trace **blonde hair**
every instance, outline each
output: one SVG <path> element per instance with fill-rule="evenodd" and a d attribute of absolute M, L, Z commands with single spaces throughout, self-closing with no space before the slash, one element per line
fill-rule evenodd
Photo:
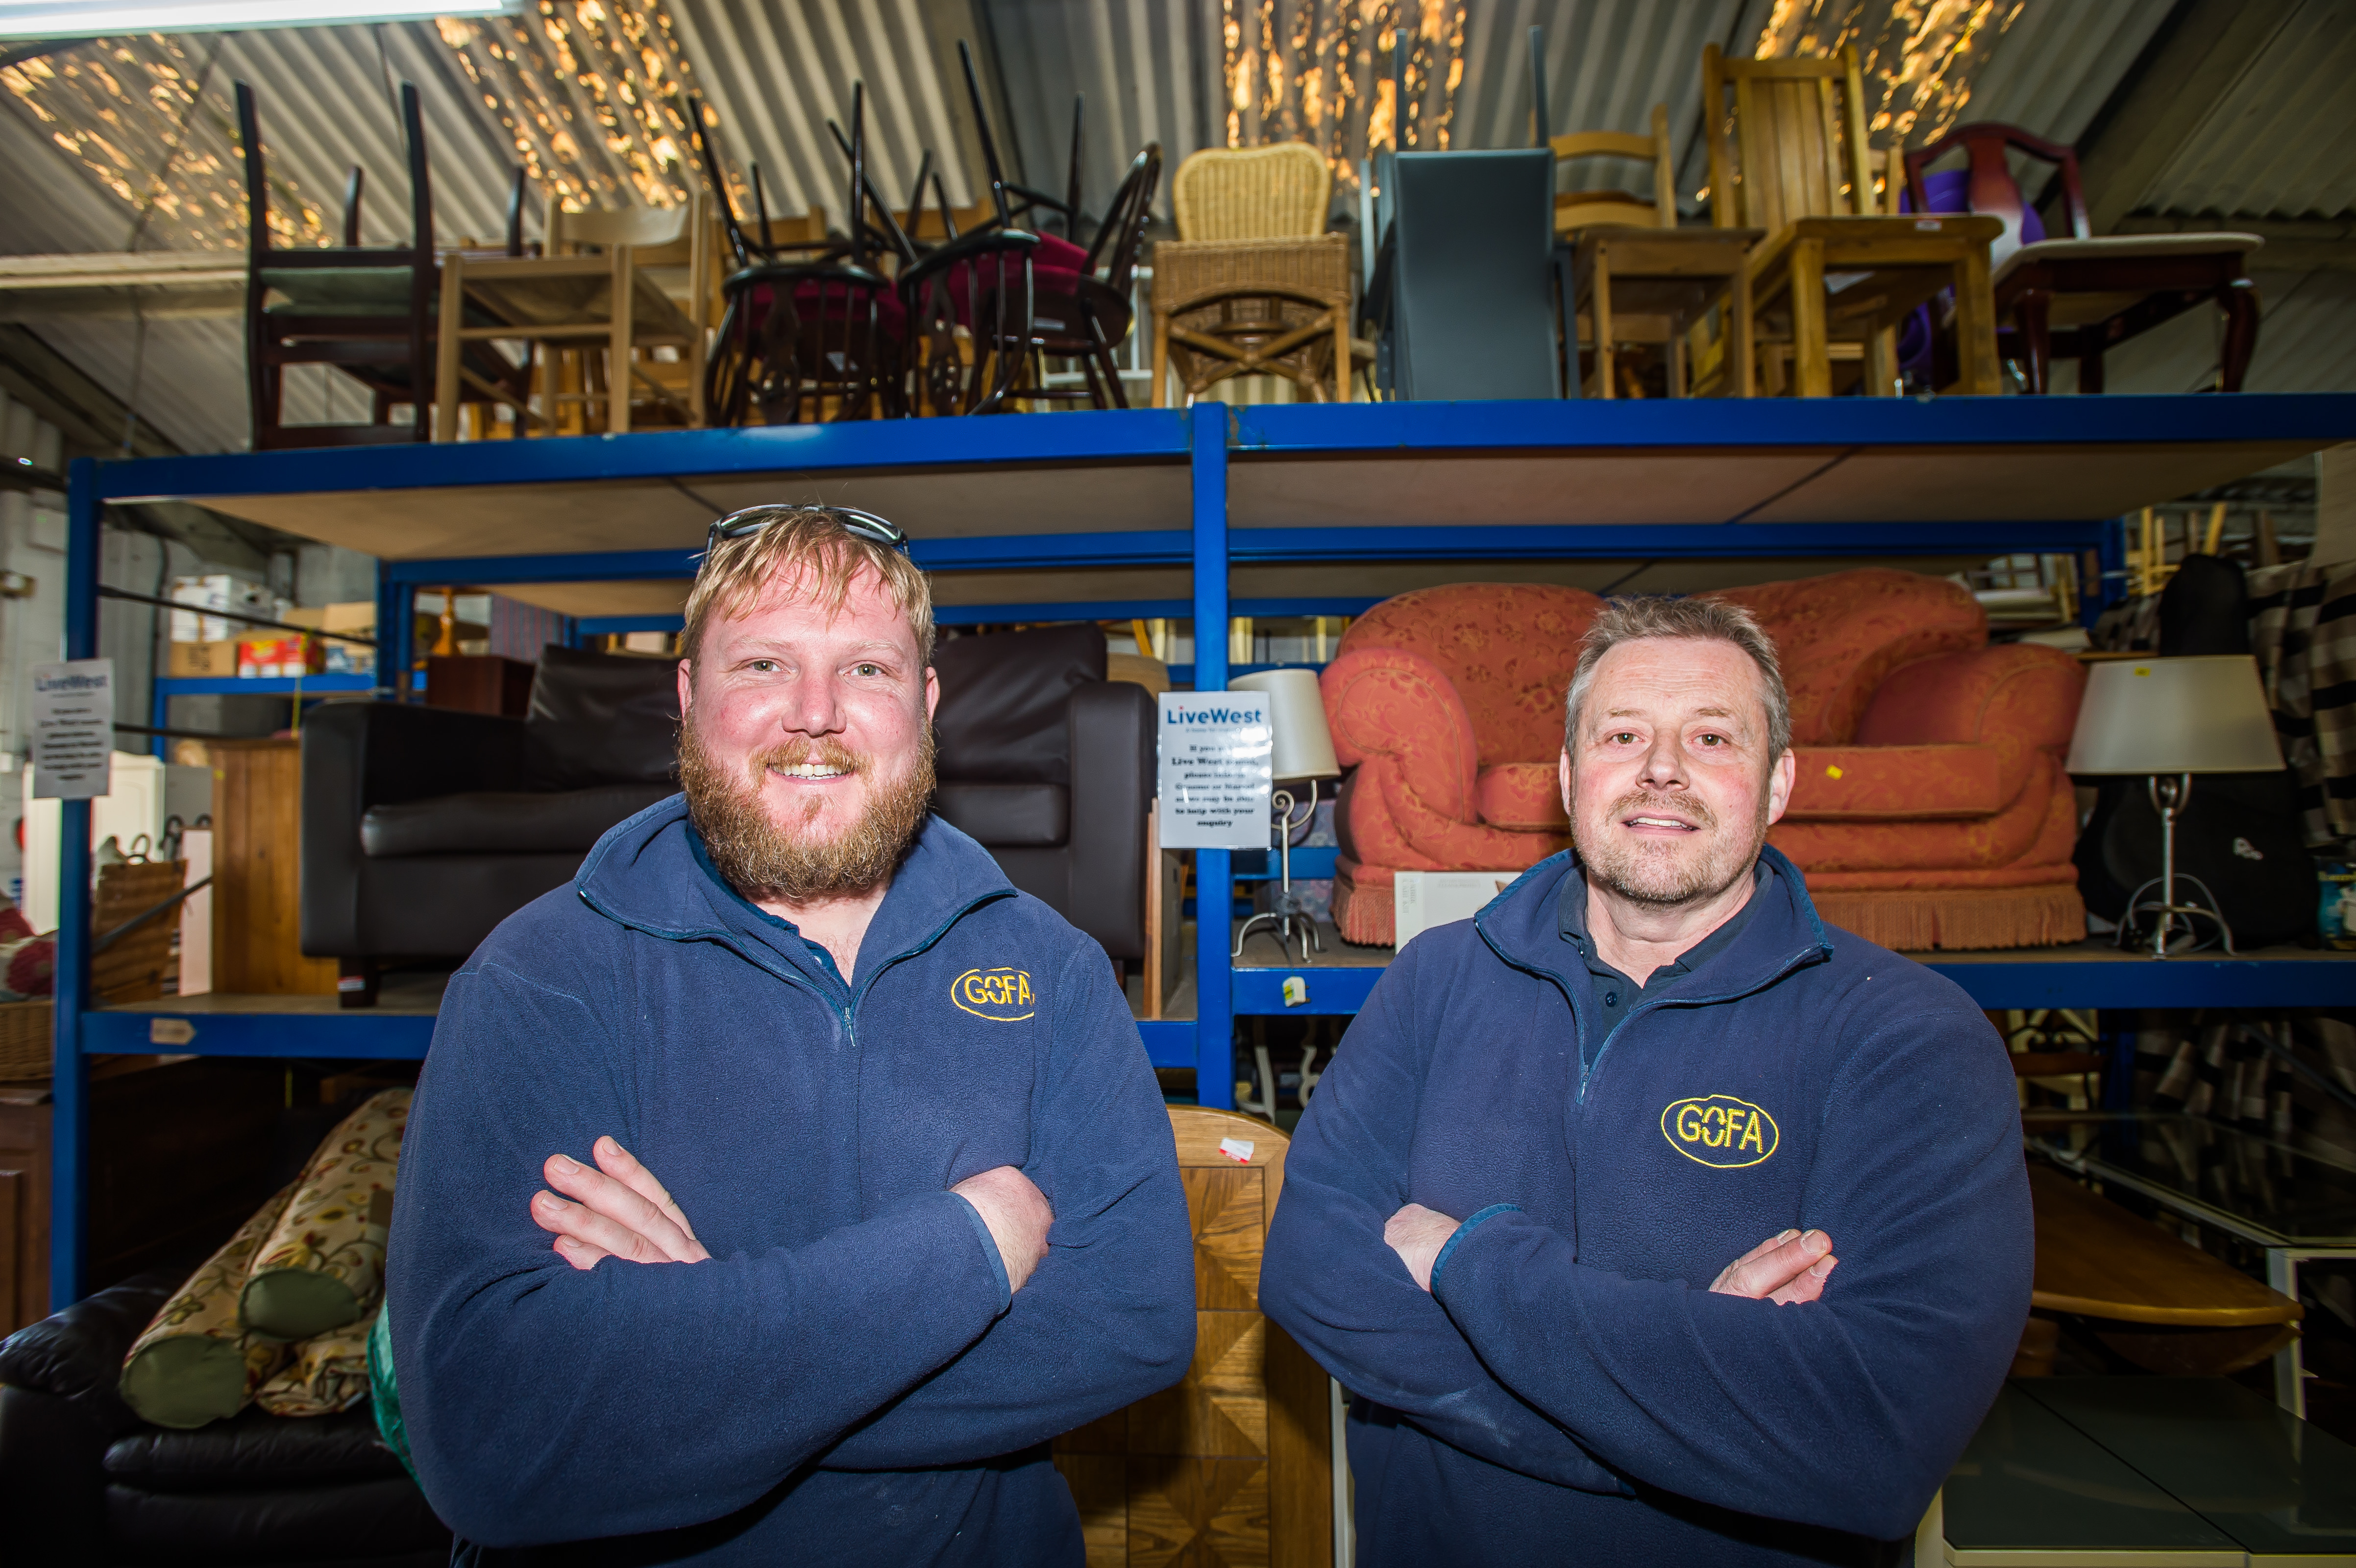
<path fill-rule="evenodd" d="M 1767 757 L 1771 766 L 1791 746 L 1790 701 L 1773 645 L 1748 608 L 1710 598 L 1633 596 L 1607 601 L 1586 632 L 1566 700 L 1566 743 L 1576 748 L 1580 714 L 1602 656 L 1620 642 L 1654 638 L 1725 641 L 1747 654 L 1760 673 L 1768 727 Z"/>
<path fill-rule="evenodd" d="M 796 582 L 820 603 L 830 617 L 841 613 L 852 584 L 862 571 L 873 571 L 905 618 L 917 644 L 920 667 L 930 666 L 936 638 L 928 578 L 900 549 L 855 534 L 830 508 L 779 505 L 766 524 L 750 532 L 720 541 L 706 553 L 688 598 L 679 646 L 681 658 L 693 660 L 710 620 L 744 614 L 776 581 Z"/>

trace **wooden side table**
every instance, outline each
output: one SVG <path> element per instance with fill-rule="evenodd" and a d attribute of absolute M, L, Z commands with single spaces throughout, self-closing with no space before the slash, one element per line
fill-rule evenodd
<path fill-rule="evenodd" d="M 1158 242 L 1153 252 L 1153 407 L 1166 406 L 1168 373 L 1174 362 L 1187 396 L 1199 395 L 1219 381 L 1239 375 L 1271 374 L 1285 377 L 1313 399 L 1349 402 L 1353 357 L 1348 236 L 1333 232 L 1306 238 Z"/>
<path fill-rule="evenodd" d="M 1588 319 L 1595 349 L 1596 396 L 1614 399 L 1617 345 L 1630 341 L 1665 344 L 1669 356 L 1669 395 L 1681 398 L 1689 392 L 1685 347 L 1687 329 L 1722 300 L 1727 301 L 1732 371 L 1726 386 L 1732 396 L 1751 396 L 1752 292 L 1748 264 L 1751 249 L 1764 236 L 1762 230 L 1721 228 L 1670 229 L 1607 225 L 1584 229 L 1577 238 L 1574 263 L 1574 313 Z"/>

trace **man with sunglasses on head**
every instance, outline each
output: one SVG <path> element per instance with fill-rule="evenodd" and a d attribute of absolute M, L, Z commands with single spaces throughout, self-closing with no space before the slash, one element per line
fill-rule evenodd
<path fill-rule="evenodd" d="M 891 523 L 851 510 L 768 507 L 715 523 L 687 609 L 679 662 L 680 794 L 605 833 L 572 882 L 507 919 L 452 978 L 408 1132 L 389 1253 L 388 1323 L 402 1420 L 424 1490 L 472 1563 L 1075 1564 L 1085 1557 L 1076 1505 L 1048 1457 L 1048 1440 L 1177 1381 L 1193 1353 L 1192 1239 L 1164 1107 L 1105 952 L 1005 877 L 986 850 L 927 811 L 933 787 L 930 589 Z"/>

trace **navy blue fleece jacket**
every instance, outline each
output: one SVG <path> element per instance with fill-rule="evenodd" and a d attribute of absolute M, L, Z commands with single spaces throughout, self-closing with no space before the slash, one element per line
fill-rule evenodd
<path fill-rule="evenodd" d="M 1406 947 L 1347 1034 L 1293 1141 L 1262 1273 L 1262 1308 L 1355 1394 L 1349 1434 L 1364 1568 L 1412 1563 L 1875 1562 L 1912 1528 L 1998 1391 L 2029 1308 L 2033 1237 L 2013 1080 L 1998 1036 L 1958 987 L 1900 956 L 1819 923 L 1797 871 L 1770 849 L 1772 869 L 1739 935 L 1668 990 L 1629 1005 L 1582 1073 L 1578 1021 L 1597 1004 L 1593 979 L 1557 920 L 1572 855 L 1541 862 L 1471 920 L 1429 930 Z M 1818 1303 L 1787 1306 L 1708 1292 L 1722 1267 L 1783 1228 L 1826 1230 L 1841 1261 Z M 1381 1237 L 1386 1219 L 1411 1201 L 1467 1221 L 1444 1248 L 1428 1295 Z"/>
<path fill-rule="evenodd" d="M 936 817 L 926 824 L 865 935 L 849 988 L 790 927 L 743 900 L 710 872 L 677 797 L 619 824 L 589 854 L 576 879 L 504 921 L 452 980 L 407 1133 L 389 1253 L 389 1316 L 403 1415 L 425 1493 L 459 1535 L 492 1549 L 663 1532 L 606 1550 L 626 1562 L 1030 1564 L 1082 1562 L 1076 1510 L 1044 1450 L 1047 1440 L 1178 1380 L 1194 1346 L 1192 1245 L 1166 1110 L 1103 950 L 1006 880 L 985 850 Z M 712 1256 L 693 1264 L 567 1266 L 527 1212 L 548 1154 L 584 1160 L 599 1134 L 612 1133 L 666 1184 Z M 1049 1254 L 1015 1295 L 978 1212 L 949 1186 L 1001 1164 L 1022 1167 L 1055 1208 Z"/>

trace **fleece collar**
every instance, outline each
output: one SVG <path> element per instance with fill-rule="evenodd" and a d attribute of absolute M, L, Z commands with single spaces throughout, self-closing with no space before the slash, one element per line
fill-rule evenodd
<path fill-rule="evenodd" d="M 791 924 L 768 915 L 725 886 L 709 868 L 688 819 L 686 799 L 682 793 L 659 802 L 608 831 L 585 858 L 573 884 L 584 902 L 610 920 L 660 939 L 677 941 L 718 940 L 768 970 L 781 958 L 805 980 L 819 981 L 822 972 Z M 933 945 L 969 909 L 1015 892 L 987 850 L 937 816 L 927 816 L 862 940 L 856 990 L 890 963 Z"/>
<path fill-rule="evenodd" d="M 1762 846 L 1761 858 L 1774 874 L 1755 892 L 1740 933 L 1722 950 L 1706 958 L 1678 987 L 1677 1001 L 1689 1004 L 1731 1000 L 1760 990 L 1798 969 L 1831 961 L 1830 940 L 1808 897 L 1800 871 L 1772 846 Z M 1532 866 L 1475 915 L 1476 929 L 1489 946 L 1508 964 L 1551 978 L 1568 991 L 1574 990 L 1563 970 L 1566 955 L 1577 957 L 1571 945 L 1561 940 L 1561 911 L 1568 897 L 1585 903 L 1584 879 L 1574 851 L 1563 851 Z"/>

